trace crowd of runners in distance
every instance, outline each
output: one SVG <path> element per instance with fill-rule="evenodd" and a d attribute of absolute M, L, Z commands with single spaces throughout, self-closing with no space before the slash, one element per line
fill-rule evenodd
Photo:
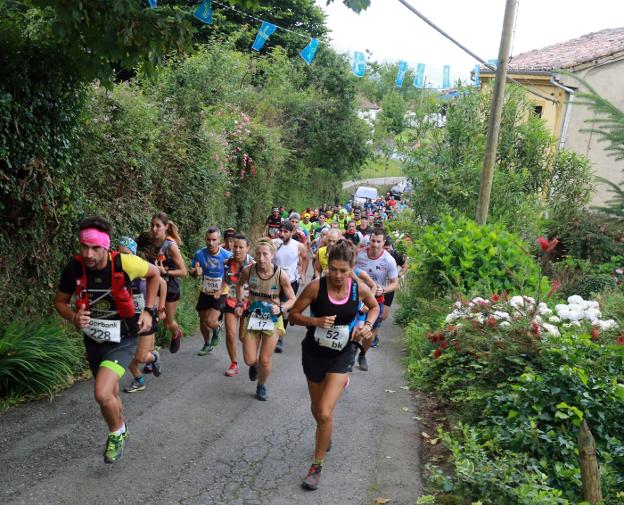
<path fill-rule="evenodd" d="M 286 211 L 284 207 L 272 207 L 263 234 L 252 246 L 249 238 L 238 230 L 207 227 L 204 246 L 187 265 L 180 251 L 182 240 L 176 226 L 163 211 L 152 215 L 150 230 L 136 237 L 111 237 L 111 225 L 101 217 L 86 218 L 79 225 L 80 250 L 62 271 L 54 303 L 59 314 L 83 332 L 87 359 L 95 380 L 94 395 L 109 429 L 104 455 L 106 464 L 121 459 L 128 434 L 120 393 L 120 381 L 128 369 L 132 376 L 124 388 L 127 394 L 145 390 L 145 373 L 159 377 L 164 370 L 154 339 L 160 323 L 171 334 L 170 353 L 178 353 L 183 335 L 174 317 L 181 294 L 180 278 L 189 275 L 198 279 L 200 290 L 196 305 L 204 344 L 196 354 L 206 356 L 218 346 L 224 333 L 230 364 L 224 375 L 231 378 L 239 374 L 239 340 L 250 380 L 256 382 L 255 398 L 267 402 L 273 354 L 283 352 L 288 325 L 306 326 L 306 332 L 302 344 L 302 362 L 317 428 L 313 461 L 301 485 L 308 490 L 317 489 L 326 453 L 330 451 L 334 408 L 343 390 L 350 384 L 349 375 L 356 361 L 361 372 L 369 371 L 368 350 L 379 345 L 379 327 L 387 317 L 400 278 L 407 270 L 406 258 L 395 250 L 383 226 L 407 205 L 389 195 L 358 207 L 342 206 Z"/>

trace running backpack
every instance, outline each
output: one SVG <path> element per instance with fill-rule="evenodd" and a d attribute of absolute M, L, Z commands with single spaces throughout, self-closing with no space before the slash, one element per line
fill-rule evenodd
<path fill-rule="evenodd" d="M 122 319 L 131 318 L 135 316 L 135 309 L 131 285 L 122 268 L 120 252 L 111 251 L 111 294 L 115 303 L 115 307 L 117 312 Z M 77 289 L 81 290 L 87 286 L 87 273 L 85 264 L 82 256 L 78 255 L 74 257 L 82 265 L 82 277 L 77 282 L 76 296 L 81 296 Z"/>

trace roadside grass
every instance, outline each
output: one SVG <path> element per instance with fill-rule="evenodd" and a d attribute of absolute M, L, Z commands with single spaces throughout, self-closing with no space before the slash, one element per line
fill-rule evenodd
<path fill-rule="evenodd" d="M 370 178 L 393 177 L 403 176 L 402 165 L 399 161 L 391 159 L 376 159 L 374 160 L 369 160 L 362 168 L 359 174 L 359 178 Z"/>

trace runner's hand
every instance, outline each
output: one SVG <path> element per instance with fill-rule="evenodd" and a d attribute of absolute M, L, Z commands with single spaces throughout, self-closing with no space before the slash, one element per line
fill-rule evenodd
<path fill-rule="evenodd" d="M 375 296 L 378 297 L 382 296 L 384 294 L 383 291 L 383 287 L 379 286 L 377 286 L 377 288 Z"/>
<path fill-rule="evenodd" d="M 157 266 L 160 272 L 161 276 L 165 274 L 166 274 L 166 270 L 164 266 L 163 267 L 163 263 L 161 260 L 157 260 L 156 262 L 156 266 Z"/>
<path fill-rule="evenodd" d="M 272 304 L 271 308 L 270 309 L 272 315 L 277 315 L 281 314 L 282 311 L 280 306 L 277 304 Z"/>
<path fill-rule="evenodd" d="M 236 316 L 239 317 L 241 317 L 243 313 L 243 308 L 241 307 L 236 307 L 234 311 Z"/>
<path fill-rule="evenodd" d="M 334 324 L 334 322 L 336 318 L 335 314 L 334 316 L 328 316 L 316 318 L 317 322 L 315 326 L 320 328 L 327 329 L 331 328 Z"/>
<path fill-rule="evenodd" d="M 88 326 L 90 321 L 90 311 L 85 310 L 84 308 L 80 308 L 76 313 L 72 321 L 76 328 L 81 329 L 79 328 L 84 328 Z"/>
<path fill-rule="evenodd" d="M 199 263 L 197 263 L 194 269 L 194 275 L 198 277 L 202 276 L 203 272 L 202 268 Z"/>
<path fill-rule="evenodd" d="M 165 306 L 163 306 L 158 308 L 158 317 L 161 321 L 165 319 L 166 317 L 166 313 Z"/>
<path fill-rule="evenodd" d="M 145 311 L 143 311 L 139 317 L 138 321 L 139 331 L 141 333 L 145 332 L 151 329 L 152 325 L 152 316 L 149 312 Z"/>
<path fill-rule="evenodd" d="M 373 336 L 372 331 L 370 325 L 366 324 L 358 327 L 354 330 L 353 335 L 353 340 L 370 340 Z"/>

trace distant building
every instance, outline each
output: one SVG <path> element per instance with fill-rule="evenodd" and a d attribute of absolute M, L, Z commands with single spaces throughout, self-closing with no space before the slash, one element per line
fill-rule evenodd
<path fill-rule="evenodd" d="M 376 120 L 377 116 L 381 109 L 377 104 L 365 98 L 360 97 L 358 105 L 358 116 L 362 119 L 366 121 L 372 126 L 373 126 Z"/>
<path fill-rule="evenodd" d="M 624 181 L 624 161 L 617 161 L 606 153 L 604 143 L 598 143 L 595 134 L 583 131 L 591 126 L 584 121 L 594 115 L 590 109 L 575 103 L 575 93 L 584 91 L 576 80 L 559 72 L 564 70 L 585 80 L 602 96 L 624 111 L 624 93 L 620 90 L 624 79 L 624 27 L 612 29 L 607 29 L 540 49 L 534 50 L 511 57 L 509 67 L 510 76 L 532 90 L 544 96 L 528 95 L 534 106 L 535 113 L 544 119 L 552 134 L 558 141 L 559 148 L 566 147 L 589 158 L 595 174 L 617 183 Z M 601 204 L 611 197 L 604 185 L 599 185 L 592 203 Z M 485 67 L 481 67 L 481 81 L 483 86 L 490 86 L 494 77 L 493 72 Z"/>

